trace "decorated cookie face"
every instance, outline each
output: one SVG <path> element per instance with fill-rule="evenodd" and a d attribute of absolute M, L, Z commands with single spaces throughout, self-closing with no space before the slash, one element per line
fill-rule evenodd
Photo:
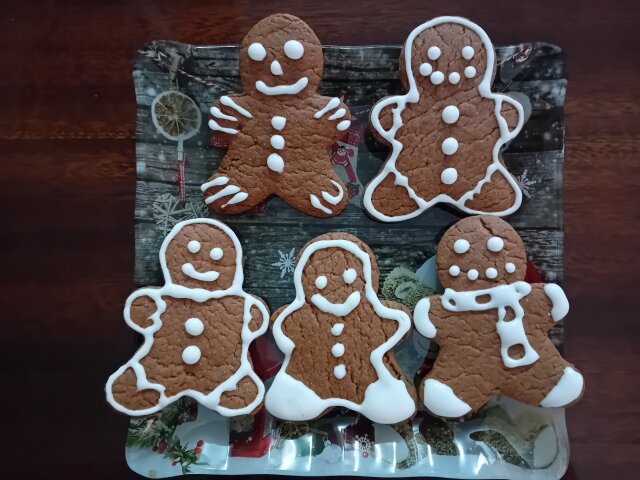
<path fill-rule="evenodd" d="M 265 95 L 274 96 L 293 94 L 306 95 L 315 93 L 322 77 L 323 65 L 322 47 L 314 32 L 301 20 L 290 15 L 274 15 L 259 22 L 251 29 L 242 42 L 240 57 L 240 67 L 246 91 L 255 90 Z"/>
<path fill-rule="evenodd" d="M 463 219 L 448 230 L 440 241 L 437 252 L 437 266 L 439 278 L 444 287 L 456 290 L 477 290 L 489 288 L 502 284 L 510 284 L 524 279 L 526 271 L 526 255 L 521 238 L 510 225 L 496 217 L 484 216 Z"/>
<path fill-rule="evenodd" d="M 164 261 L 172 283 L 190 288 L 201 288 L 207 290 L 224 290 L 230 288 L 236 275 L 236 267 L 238 259 L 238 253 L 232 239 L 214 225 L 188 224 L 179 231 L 167 246 Z M 208 231 L 206 235 L 201 234 L 205 227 Z"/>

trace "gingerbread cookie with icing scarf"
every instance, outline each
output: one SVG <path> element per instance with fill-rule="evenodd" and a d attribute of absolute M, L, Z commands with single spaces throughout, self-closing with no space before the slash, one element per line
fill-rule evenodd
<path fill-rule="evenodd" d="M 346 187 L 333 170 L 328 148 L 344 135 L 350 124 L 351 115 L 346 105 L 337 98 L 324 97 L 317 93 L 323 71 L 323 55 L 321 43 L 308 25 L 298 18 L 287 14 L 276 14 L 263 19 L 252 28 L 242 41 L 240 53 L 240 70 L 244 92 L 222 96 L 211 109 L 210 129 L 228 141 L 228 150 L 216 172 L 201 188 L 208 206 L 218 213 L 238 214 L 249 210 L 273 194 L 280 197 L 296 209 L 313 216 L 326 217 L 339 214 L 346 206 L 349 197 Z"/>
<path fill-rule="evenodd" d="M 445 233 L 438 246 L 436 261 L 439 278 L 445 289 L 444 294 L 422 299 L 414 309 L 414 324 L 421 334 L 436 341 L 440 347 L 435 363 L 421 386 L 421 397 L 428 410 L 440 417 L 461 417 L 476 411 L 493 395 L 503 394 L 529 404 L 544 407 L 565 407 L 577 401 L 583 392 L 584 382 L 582 375 L 559 354 L 548 335 L 549 330 L 568 313 L 569 303 L 561 287 L 555 284 L 529 284 L 524 281 L 527 264 L 524 246 L 520 236 L 509 224 L 495 216 L 483 215 L 460 220 Z"/>

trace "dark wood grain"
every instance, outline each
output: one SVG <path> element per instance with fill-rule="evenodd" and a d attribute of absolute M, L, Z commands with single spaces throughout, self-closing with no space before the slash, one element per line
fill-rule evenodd
<path fill-rule="evenodd" d="M 108 374 L 131 350 L 130 333 L 121 319 L 122 302 L 133 287 L 134 136 L 136 113 L 130 67 L 137 48 L 152 39 L 171 39 L 197 44 L 237 44 L 253 23 L 269 13 L 287 11 L 305 18 L 325 44 L 400 44 L 416 22 L 442 14 L 464 14 L 485 27 L 496 44 L 542 40 L 562 46 L 567 53 L 569 75 L 565 172 L 565 284 L 573 306 L 566 327 L 566 355 L 585 373 L 588 391 L 582 402 L 567 413 L 573 454 L 567 479 L 636 478 L 640 469 L 640 358 L 636 282 L 640 277 L 640 230 L 638 226 L 640 198 L 640 89 L 636 35 L 639 10 L 635 1 L 493 1 L 369 2 L 315 1 L 311 2 L 117 1 L 4 1 L 0 15 L 0 143 L 3 168 L 0 189 L 7 214 L 0 233 L 4 333 L 0 337 L 4 382 L 1 397 L 6 420 L 3 473 L 8 478 L 137 478 L 126 466 L 122 449 L 128 419 L 112 413 L 103 401 L 102 386 Z"/>

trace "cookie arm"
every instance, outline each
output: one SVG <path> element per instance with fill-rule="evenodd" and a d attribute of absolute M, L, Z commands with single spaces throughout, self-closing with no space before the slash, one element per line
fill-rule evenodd
<path fill-rule="evenodd" d="M 525 322 L 534 322 L 535 328 L 539 328 L 546 332 L 553 328 L 557 322 L 565 318 L 569 310 L 569 302 L 562 288 L 556 284 L 533 284 L 531 293 L 522 300 L 526 303 L 525 312 L 530 312 L 535 314 L 525 315 Z"/>
<path fill-rule="evenodd" d="M 351 114 L 347 106 L 338 98 L 321 97 L 323 106 L 314 113 L 314 118 L 320 122 L 322 129 L 328 128 L 332 133 L 332 138 L 334 141 L 343 137 L 346 131 L 349 127 L 351 123 Z"/>
<path fill-rule="evenodd" d="M 383 328 L 386 338 L 392 337 L 398 329 L 398 323 L 394 321 L 383 318 L 383 323 L 382 321 Z M 398 302 L 385 300 L 380 302 L 386 307 L 395 310 L 399 310 L 405 313 L 411 319 L 411 311 L 405 306 Z M 407 339 L 411 333 L 411 329 L 409 329 L 405 335 L 403 340 Z"/>
<path fill-rule="evenodd" d="M 394 121 L 393 116 L 393 111 L 398 105 L 396 101 L 392 100 L 392 97 L 385 97 L 377 102 L 371 110 L 370 119 L 370 127 L 372 132 L 378 140 L 384 140 L 385 136 L 384 135 L 392 129 Z"/>
<path fill-rule="evenodd" d="M 153 314 L 157 312 L 158 306 L 153 298 L 149 295 L 139 294 L 125 305 L 125 319 L 128 319 L 143 331 L 153 326 L 154 322 L 151 318 Z"/>
<path fill-rule="evenodd" d="M 223 96 L 214 103 L 210 110 L 210 118 L 208 124 L 210 129 L 214 131 L 217 136 L 221 136 L 229 140 L 240 131 L 243 119 L 252 118 L 252 114 L 245 108 L 241 106 L 243 95 L 237 94 L 227 95 Z"/>
<path fill-rule="evenodd" d="M 266 303 L 262 298 L 255 296 L 251 296 L 252 302 L 250 309 L 251 320 L 249 324 L 249 328 L 251 332 L 266 331 L 270 322 L 268 305 Z M 258 302 L 264 307 L 264 311 L 266 311 L 266 315 L 263 314 L 263 310 L 259 308 L 257 304 Z"/>
<path fill-rule="evenodd" d="M 433 312 L 431 312 L 431 305 L 432 299 L 436 301 L 435 297 L 427 297 L 420 300 L 415 306 L 413 314 L 413 321 L 416 328 L 419 333 L 427 338 L 431 339 L 435 338 L 438 332 L 436 327 L 432 321 Z"/>
<path fill-rule="evenodd" d="M 510 139 L 514 137 L 521 130 L 524 120 L 524 113 L 522 105 L 514 99 L 507 95 L 501 95 L 500 116 L 505 120 Z"/>

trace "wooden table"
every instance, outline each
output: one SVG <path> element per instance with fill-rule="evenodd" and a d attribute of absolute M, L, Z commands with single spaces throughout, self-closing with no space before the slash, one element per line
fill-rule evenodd
<path fill-rule="evenodd" d="M 566 287 L 573 306 L 567 325 L 566 356 L 586 374 L 588 392 L 580 404 L 567 412 L 573 458 L 566 479 L 637 478 L 640 464 L 640 349 L 637 345 L 640 318 L 633 311 L 636 292 L 632 281 L 640 279 L 640 239 L 637 216 L 640 203 L 640 106 L 640 67 L 636 35 L 639 9 L 634 1 L 584 2 L 451 1 L 375 2 L 314 1 L 293 7 L 281 2 L 151 2 L 61 0 L 54 2 L 12 2 L 2 6 L 0 38 L 0 141 L 2 157 L 0 188 L 7 215 L 1 233 L 4 331 L 0 337 L 3 379 L 2 410 L 7 414 L 3 470 L 9 478 L 53 477 L 137 478 L 126 466 L 123 453 L 127 419 L 114 414 L 103 401 L 103 384 L 108 375 L 133 348 L 121 339 L 130 333 L 121 318 L 123 300 L 132 291 L 135 104 L 130 66 L 136 50 L 147 40 L 164 38 L 199 44 L 238 43 L 253 23 L 272 12 L 286 11 L 305 18 L 325 44 L 399 44 L 419 21 L 443 14 L 466 15 L 485 27 L 496 44 L 545 39 L 567 50 L 570 79 L 567 97 L 566 186 Z"/>

